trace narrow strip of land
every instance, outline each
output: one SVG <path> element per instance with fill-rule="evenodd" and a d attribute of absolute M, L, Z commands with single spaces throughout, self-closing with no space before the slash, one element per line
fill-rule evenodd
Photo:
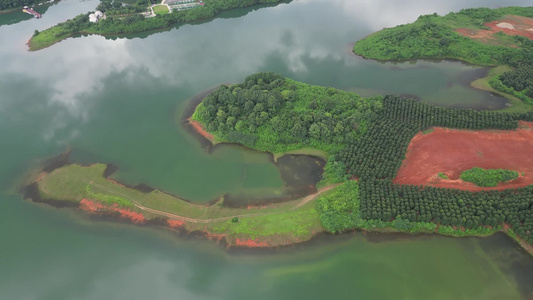
<path fill-rule="evenodd" d="M 142 205 L 137 201 L 131 197 L 125 194 L 111 190 L 104 186 L 91 181 L 86 183 L 90 185 L 111 194 L 119 195 L 127 199 L 132 202 L 134 206 L 141 210 L 158 215 L 160 215 L 172 219 L 186 222 L 197 223 L 204 223 L 202 224 L 221 222 L 230 220 L 234 218 L 246 218 L 276 213 L 275 212 L 263 213 L 245 214 L 235 215 L 224 217 L 208 219 L 192 218 L 186 217 L 171 213 L 166 212 L 159 210 L 153 209 Z M 327 186 L 320 189 L 317 192 L 307 196 L 301 200 L 298 204 L 293 207 L 292 210 L 296 209 L 319 197 L 321 193 L 328 191 L 338 186 L 340 184 L 335 184 L 333 185 Z"/>

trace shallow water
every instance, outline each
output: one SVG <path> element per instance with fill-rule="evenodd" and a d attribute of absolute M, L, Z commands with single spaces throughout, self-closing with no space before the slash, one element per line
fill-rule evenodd
<path fill-rule="evenodd" d="M 0 20 L 0 56 L 2 60 L 0 87 L 0 214 L 1 220 L 0 299 L 165 299 L 169 297 L 191 299 L 307 298 L 312 299 L 518 299 L 533 296 L 529 287 L 533 281 L 531 258 L 506 237 L 456 239 L 434 236 L 387 238 L 381 243 L 369 242 L 362 233 L 322 237 L 305 245 L 269 251 L 227 251 L 213 242 L 177 236 L 162 230 L 98 220 L 68 209 L 57 209 L 24 201 L 16 190 L 24 175 L 45 159 L 71 148 L 71 160 L 84 163 L 99 162 L 112 163 L 120 167 L 114 177 L 130 184 L 142 182 L 197 202 L 207 202 L 222 194 L 256 189 L 281 190 L 284 184 L 279 171 L 267 155 L 232 146 L 217 146 L 210 154 L 180 123 L 189 99 L 200 92 L 224 82 L 241 82 L 248 74 L 260 71 L 274 71 L 304 82 L 360 92 L 365 95 L 389 93 L 410 94 L 428 102 L 460 107 L 497 108 L 504 100 L 469 87 L 469 81 L 483 73 L 484 69 L 457 62 L 422 61 L 399 63 L 382 63 L 363 59 L 352 54 L 349 46 L 356 40 L 384 27 L 413 21 L 421 14 L 437 12 L 442 13 L 468 6 L 524 5 L 524 1 L 406 1 L 298 0 L 272 7 L 229 12 L 223 18 L 155 33 L 113 39 L 96 36 L 72 38 L 39 52 L 27 52 L 24 44 L 36 29 L 40 30 L 94 8 L 98 2 L 63 1 L 49 8 L 40 20 L 30 19 L 9 25 Z"/>

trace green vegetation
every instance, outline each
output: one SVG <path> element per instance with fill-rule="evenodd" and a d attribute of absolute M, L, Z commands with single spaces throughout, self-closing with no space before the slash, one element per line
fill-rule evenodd
<path fill-rule="evenodd" d="M 205 5 L 196 7 L 192 9 L 177 11 L 173 11 L 167 14 L 160 14 L 153 17 L 146 17 L 138 12 L 144 12 L 148 7 L 147 2 L 140 0 L 133 5 L 123 5 L 119 2 L 103 2 L 97 7 L 106 12 L 107 18 L 101 19 L 96 23 L 90 23 L 88 17 L 91 12 L 77 16 L 73 19 L 56 25 L 31 38 L 28 44 L 30 51 L 35 51 L 52 45 L 72 35 L 85 33 L 105 35 L 114 34 L 135 33 L 157 29 L 166 28 L 178 23 L 196 21 L 212 18 L 220 12 L 236 8 L 241 8 L 259 4 L 272 4 L 290 0 L 204 0 Z"/>
<path fill-rule="evenodd" d="M 533 186 L 513 190 L 472 192 L 426 186 L 398 185 L 392 181 L 403 161 L 410 141 L 416 134 L 437 126 L 461 129 L 497 129 L 508 130 L 517 129 L 520 120 L 533 121 L 533 112 L 509 113 L 455 109 L 435 106 L 396 96 L 364 99 L 352 93 L 303 84 L 272 73 L 260 73 L 247 77 L 243 83 L 230 86 L 223 85 L 206 97 L 193 114 L 193 118 L 201 123 L 219 140 L 240 143 L 252 148 L 270 152 L 297 151 L 314 147 L 330 153 L 321 184 L 343 183 L 338 187 L 301 206 L 294 202 L 269 205 L 265 208 L 237 209 L 224 207 L 222 200 L 211 206 L 194 205 L 156 190 L 149 193 L 144 193 L 115 184 L 102 178 L 105 166 L 80 167 L 72 165 L 55 170 L 39 182 L 39 191 L 47 198 L 69 201 L 78 201 L 84 198 L 120 205 L 153 217 L 160 217 L 164 212 L 198 220 L 185 222 L 185 229 L 192 231 L 197 230 L 225 236 L 232 243 L 247 241 L 277 245 L 309 239 L 314 233 L 325 229 L 333 233 L 341 232 L 357 228 L 370 230 L 414 232 L 436 232 L 452 236 L 488 235 L 501 229 L 504 222 L 509 224 L 515 234 L 525 242 L 533 243 Z M 358 182 L 347 180 L 352 176 L 358 177 Z"/>
<path fill-rule="evenodd" d="M 384 60 L 403 60 L 423 58 L 454 58 L 476 64 L 489 66 L 503 64 L 509 64 L 513 66 L 532 59 L 530 52 L 533 43 L 524 37 L 513 37 L 518 48 L 484 44 L 467 37 L 462 36 L 453 30 L 460 28 L 483 29 L 484 23 L 496 20 L 501 17 L 508 14 L 533 17 L 533 7 L 508 7 L 493 10 L 486 8 L 464 9 L 456 13 L 452 12 L 445 16 L 438 16 L 437 14 L 420 16 L 414 23 L 385 29 L 355 43 L 353 52 L 368 58 Z M 504 34 L 499 38 L 507 38 Z"/>
<path fill-rule="evenodd" d="M 362 198 L 369 199 L 366 194 L 361 193 L 357 182 L 351 181 L 342 185 L 336 189 L 319 198 L 316 203 L 319 213 L 321 222 L 327 230 L 333 233 L 356 229 L 363 229 L 373 231 L 396 231 L 414 233 L 420 233 L 424 232 L 429 233 L 436 232 L 440 234 L 460 237 L 465 236 L 486 236 L 494 233 L 502 229 L 502 225 L 491 226 L 473 225 L 469 228 L 458 228 L 444 222 L 436 222 L 440 224 L 438 226 L 434 220 L 422 218 L 417 219 L 413 218 L 409 218 L 408 214 L 399 214 L 395 217 L 383 218 L 377 213 L 375 208 L 369 209 L 369 205 L 375 205 L 380 209 L 383 203 L 370 203 Z M 365 216 L 369 212 L 376 215 L 371 217 Z M 364 187 L 368 187 L 365 182 Z"/>
<path fill-rule="evenodd" d="M 437 232 L 454 236 L 475 235 L 486 235 L 496 231 L 504 221 L 511 224 L 514 231 L 525 240 L 531 242 L 530 233 L 533 229 L 533 188 L 525 188 L 514 191 L 495 191 L 475 193 L 440 188 L 396 185 L 392 182 L 405 156 L 410 141 L 417 133 L 429 130 L 435 126 L 462 129 L 496 129 L 507 130 L 516 129 L 520 120 L 533 121 L 533 112 L 509 113 L 455 109 L 435 106 L 395 96 L 373 99 L 363 99 L 352 94 L 306 85 L 269 73 L 261 73 L 247 77 L 244 83 L 231 86 L 222 86 L 203 100 L 193 116 L 220 140 L 240 143 L 255 149 L 277 152 L 312 146 L 331 153 L 320 186 L 341 182 L 345 183 L 317 200 L 317 210 L 323 225 L 330 232 L 340 232 L 355 228 L 375 230 L 397 230 L 409 232 Z M 331 129 L 339 124 L 344 128 L 340 135 L 331 135 Z M 317 122 L 324 124 L 318 136 L 311 127 Z M 287 125 L 278 130 L 273 125 L 278 117 Z M 303 134 L 298 135 L 292 130 L 300 123 Z M 359 183 L 347 180 L 350 175 L 359 178 Z M 505 199 L 502 204 L 494 199 Z"/>
<path fill-rule="evenodd" d="M 152 8 L 155 14 L 157 15 L 161 15 L 168 14 L 169 12 L 168 7 L 165 5 L 157 5 Z"/>
<path fill-rule="evenodd" d="M 434 129 L 432 128 L 428 128 L 430 129 L 425 130 L 421 133 L 425 134 L 423 135 L 428 134 L 434 131 Z"/>
<path fill-rule="evenodd" d="M 509 66 L 505 65 L 501 65 L 490 69 L 488 74 L 486 77 L 478 79 L 471 83 L 473 87 L 501 95 L 509 100 L 510 106 L 507 107 L 499 111 L 506 112 L 522 112 L 533 111 L 533 106 L 525 102 L 527 100 L 522 100 L 512 95 L 510 90 L 506 87 L 500 91 L 494 88 L 494 86 L 498 86 L 499 77 L 506 72 L 514 70 Z"/>
<path fill-rule="evenodd" d="M 449 179 L 447 175 L 441 172 L 438 173 L 439 178 L 444 179 Z"/>
<path fill-rule="evenodd" d="M 124 1 L 120 1 L 114 0 L 115 1 L 106 0 L 102 0 L 95 10 L 103 11 L 107 16 L 128 15 L 138 13 L 145 12 L 151 3 L 150 1 L 146 0 L 138 0 L 130 4 L 124 5 Z M 168 8 L 166 11 L 168 12 Z"/>
<path fill-rule="evenodd" d="M 18 8 L 22 7 L 26 5 L 31 6 L 38 3 L 44 1 L 30 0 L 0 0 L 0 11 L 3 10 Z"/>
<path fill-rule="evenodd" d="M 277 245 L 310 239 L 315 233 L 323 230 L 313 200 L 302 206 L 298 206 L 299 201 L 273 204 L 260 208 L 230 208 L 223 206 L 221 201 L 209 206 L 198 204 L 193 204 L 157 190 L 146 193 L 111 182 L 103 177 L 106 165 L 96 164 L 87 167 L 76 165 L 68 165 L 55 170 L 44 177 L 38 184 L 39 195 L 45 200 L 50 199 L 79 203 L 83 199 L 99 202 L 107 207 L 114 207 L 125 208 L 131 211 L 143 214 L 146 219 L 169 219 L 180 220 L 187 218 L 182 226 L 187 231 L 201 231 L 211 234 L 224 234 L 231 245 L 235 243 L 236 239 L 257 239 L 261 242 L 271 245 Z M 174 214 L 180 217 L 173 217 L 168 214 Z"/>
<path fill-rule="evenodd" d="M 195 111 L 193 119 L 202 123 L 211 134 L 218 140 L 239 143 L 254 149 L 276 153 L 311 147 L 327 152 L 336 151 L 342 148 L 347 141 L 354 139 L 365 132 L 369 121 L 381 108 L 381 98 L 361 98 L 357 94 L 324 87 L 313 86 L 291 80 L 272 73 L 259 73 L 247 77 L 244 83 L 230 86 L 223 85 L 205 98 Z"/>
<path fill-rule="evenodd" d="M 343 182 L 349 180 L 349 176 L 346 172 L 346 165 L 341 161 L 337 161 L 334 155 L 328 157 L 325 167 L 324 165 L 324 172 L 321 181 L 317 184 L 317 188 L 319 188 L 330 185 Z"/>
<path fill-rule="evenodd" d="M 313 236 L 313 231 L 321 231 L 320 223 L 317 212 L 313 205 L 306 205 L 305 207 L 297 210 L 289 210 L 273 214 L 268 214 L 256 216 L 252 218 L 245 218 L 235 222 L 228 220 L 213 227 L 212 233 L 225 234 L 243 239 L 247 239 L 256 240 L 256 239 L 273 241 L 271 239 L 277 239 L 282 235 L 286 242 L 291 241 L 298 241 L 307 240 Z"/>
<path fill-rule="evenodd" d="M 510 181 L 515 179 L 519 176 L 518 172 L 510 170 L 496 169 L 484 169 L 475 167 L 469 170 L 467 170 L 461 173 L 460 178 L 465 181 L 473 183 L 478 186 L 487 187 L 495 187 L 500 183 Z"/>
<path fill-rule="evenodd" d="M 456 109 L 435 106 L 428 104 L 394 96 L 386 96 L 383 101 L 383 108 L 370 125 L 368 131 L 357 139 L 349 141 L 346 147 L 336 155 L 337 159 L 345 163 L 351 174 L 359 178 L 393 179 L 402 163 L 411 139 L 419 132 L 435 126 L 463 129 L 500 129 L 505 130 L 518 128 L 518 120 L 533 121 L 533 112 L 523 113 L 506 113 L 487 111 L 480 111 Z"/>
<path fill-rule="evenodd" d="M 533 71 L 531 63 L 526 65 L 521 65 L 515 70 L 511 70 L 504 73 L 499 77 L 492 78 L 489 82 L 492 87 L 497 90 L 504 93 L 512 95 L 520 99 L 529 105 L 533 105 Z"/>
<path fill-rule="evenodd" d="M 414 23 L 386 29 L 371 35 L 355 43 L 353 50 L 357 54 L 369 58 L 384 60 L 403 60 L 425 58 L 448 58 L 461 60 L 478 65 L 493 66 L 505 64 L 517 68 L 506 73 L 500 77 L 491 79 L 490 84 L 493 88 L 503 93 L 511 95 L 529 104 L 533 104 L 532 92 L 533 72 L 533 41 L 523 36 L 510 36 L 500 32 L 492 35 L 493 38 L 485 40 L 474 39 L 460 35 L 456 30 L 460 28 L 465 28 L 474 31 L 484 30 L 484 24 L 498 19 L 506 15 L 516 15 L 528 17 L 533 17 L 533 7 L 507 7 L 493 10 L 487 8 L 465 9 L 455 13 L 450 13 L 444 16 L 438 16 L 437 14 L 420 16 Z"/>
<path fill-rule="evenodd" d="M 320 197 L 317 201 L 317 207 L 322 225 L 330 232 L 335 233 L 344 231 L 355 228 L 361 228 L 364 221 L 361 217 L 361 214 L 359 208 L 360 204 L 359 198 L 358 183 L 355 181 L 349 181 L 323 196 Z"/>

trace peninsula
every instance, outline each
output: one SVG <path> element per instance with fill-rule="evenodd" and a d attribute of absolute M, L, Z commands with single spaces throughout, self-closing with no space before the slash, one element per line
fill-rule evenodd
<path fill-rule="evenodd" d="M 242 84 L 223 85 L 203 99 L 190 120 L 199 131 L 204 130 L 203 135 L 217 142 L 238 143 L 250 148 L 274 153 L 319 151 L 328 157 L 318 192 L 300 199 L 252 207 L 232 208 L 225 206 L 223 197 L 211 205 L 191 204 L 179 198 L 145 186 L 134 188 L 125 186 L 108 178 L 105 165 L 97 164 L 89 166 L 70 164 L 41 173 L 27 189 L 27 197 L 40 201 L 77 207 L 98 214 L 113 214 L 137 223 L 152 223 L 190 232 L 201 232 L 211 238 L 223 239 L 231 246 L 280 246 L 308 240 L 319 232 L 337 233 L 357 229 L 388 232 L 433 233 L 455 236 L 485 236 L 502 230 L 518 241 L 531 253 L 533 240 L 533 161 L 528 150 L 533 146 L 533 112 L 509 113 L 454 109 L 435 106 L 396 96 L 363 98 L 354 93 L 304 84 L 272 73 L 259 73 L 247 77 Z M 517 171 L 518 177 L 491 187 L 477 186 L 458 177 L 461 173 L 475 167 Z M 449 147 L 445 157 L 426 145 L 452 145 L 466 136 L 472 141 L 460 149 Z M 428 169 L 428 176 L 418 177 L 415 170 Z M 425 157 L 437 164 L 422 167 Z M 511 159 L 502 160 L 508 151 L 514 151 Z"/>
<path fill-rule="evenodd" d="M 480 79 L 472 83 L 474 87 L 497 93 L 507 98 L 512 106 L 505 109 L 505 111 L 515 111 L 533 110 L 533 32 L 533 7 L 507 7 L 498 9 L 478 8 L 464 9 L 456 13 L 452 12 L 444 16 L 440 16 L 436 14 L 420 16 L 414 23 L 384 29 L 356 42 L 353 48 L 354 53 L 367 58 L 382 60 L 404 60 L 428 58 L 449 59 L 455 59 L 482 66 L 495 66 L 486 78 Z"/>
<path fill-rule="evenodd" d="M 90 12 L 79 15 L 72 19 L 56 25 L 41 32 L 36 31 L 28 42 L 29 51 L 34 51 L 43 49 L 74 35 L 81 34 L 115 35 L 137 33 L 166 28 L 176 24 L 211 19 L 221 12 L 237 8 L 242 8 L 260 4 L 274 4 L 292 1 L 290 0 L 205 0 L 201 1 L 197 0 L 186 1 L 166 0 L 161 3 L 169 2 L 170 4 L 151 5 L 149 1 L 140 0 L 134 4 L 126 5 L 116 0 L 114 2 L 104 1 L 97 7 L 97 13 L 101 13 L 103 17 L 96 17 L 96 13 Z"/>

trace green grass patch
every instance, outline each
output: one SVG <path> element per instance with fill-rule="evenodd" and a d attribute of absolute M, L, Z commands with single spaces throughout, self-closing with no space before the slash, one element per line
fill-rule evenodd
<path fill-rule="evenodd" d="M 301 199 L 283 203 L 277 203 L 259 208 L 234 208 L 224 207 L 221 201 L 209 206 L 190 203 L 158 190 L 146 193 L 111 182 L 103 177 L 106 165 L 102 164 L 96 164 L 89 166 L 81 166 L 72 164 L 55 170 L 47 175 L 37 184 L 42 197 L 46 199 L 79 202 L 84 198 L 97 201 L 109 206 L 118 205 L 136 211 L 141 212 L 149 219 L 155 217 L 167 217 L 158 213 L 141 210 L 137 205 L 163 212 L 201 220 L 213 220 L 209 223 L 186 222 L 185 227 L 189 230 L 206 230 L 210 232 L 223 234 L 232 239 L 238 238 L 247 239 L 266 238 L 274 244 L 295 241 L 301 241 L 311 238 L 315 233 L 323 230 L 313 202 L 306 203 L 304 206 L 294 209 Z M 216 220 L 221 218 L 228 220 Z"/>
<path fill-rule="evenodd" d="M 56 26 L 40 32 L 36 35 L 31 38 L 28 44 L 30 51 L 34 51 L 42 49 L 50 46 L 70 36 L 72 33 L 65 32 L 60 26 Z"/>
<path fill-rule="evenodd" d="M 500 183 L 510 181 L 515 179 L 519 176 L 518 172 L 510 170 L 498 169 L 485 169 L 476 167 L 469 170 L 467 170 L 461 173 L 460 178 L 465 181 L 473 183 L 478 186 L 485 187 L 495 187 Z"/>
<path fill-rule="evenodd" d="M 423 131 L 422 134 L 428 134 L 434 131 L 434 128 L 430 128 L 428 129 Z"/>
<path fill-rule="evenodd" d="M 313 204 L 308 204 L 296 210 L 290 210 L 278 213 L 273 213 L 251 217 L 242 217 L 236 222 L 229 220 L 214 226 L 213 233 L 223 233 L 231 236 L 240 237 L 245 236 L 246 238 L 253 239 L 261 238 L 262 239 L 275 238 L 279 236 L 291 237 L 300 240 L 309 238 L 317 231 L 322 230 L 317 212 Z"/>
<path fill-rule="evenodd" d="M 157 5 L 152 7 L 153 11 L 156 15 L 161 15 L 168 14 L 169 12 L 169 10 L 167 6 L 165 5 Z"/>
<path fill-rule="evenodd" d="M 449 179 L 447 175 L 442 172 L 439 172 L 438 174 L 439 178 L 444 179 Z"/>

